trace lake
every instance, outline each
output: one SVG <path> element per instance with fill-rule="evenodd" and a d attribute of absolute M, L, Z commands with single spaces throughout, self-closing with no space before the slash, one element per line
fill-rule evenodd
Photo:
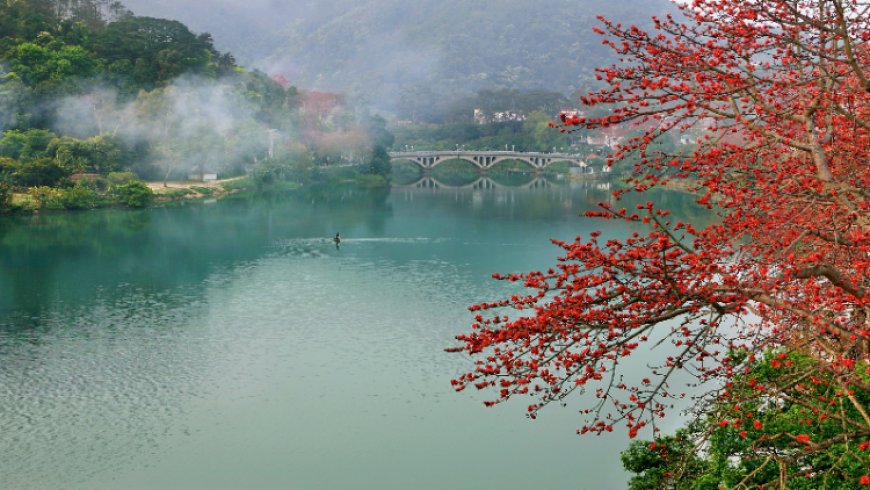
<path fill-rule="evenodd" d="M 466 306 L 512 293 L 511 286 L 490 279 L 492 272 L 516 272 L 549 267 L 559 252 L 547 239 L 570 239 L 598 228 L 611 237 L 627 233 L 623 225 L 578 217 L 610 194 L 593 182 L 538 189 L 395 189 L 390 193 L 344 189 L 250 196 L 136 211 L 108 210 L 0 219 L 0 487 L 5 490 L 46 489 L 529 489 L 619 489 L 626 485 L 618 454 L 628 443 L 624 430 L 602 437 L 575 435 L 583 421 L 574 404 L 547 407 L 534 422 L 526 418 L 523 398 L 490 409 L 482 407 L 483 393 L 453 393 L 449 381 L 472 365 L 466 356 L 443 352 L 473 322 Z M 690 197 L 680 194 L 661 194 L 675 208 L 690 209 Z M 344 239 L 337 250 L 331 239 L 338 231 Z"/>

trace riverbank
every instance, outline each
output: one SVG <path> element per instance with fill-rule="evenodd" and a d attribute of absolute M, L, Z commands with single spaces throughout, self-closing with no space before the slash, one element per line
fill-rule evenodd
<path fill-rule="evenodd" d="M 362 168 L 337 167 L 333 168 L 319 168 L 298 180 L 268 178 L 255 174 L 205 182 L 191 181 L 154 181 L 126 180 L 121 184 L 116 184 L 101 176 L 77 183 L 72 187 L 56 188 L 43 187 L 31 188 L 26 192 L 11 193 L 11 205 L 2 214 L 29 214 L 47 211 L 87 210 L 101 208 L 125 207 L 136 208 L 162 206 L 207 199 L 217 199 L 248 192 L 294 191 L 305 187 L 317 189 L 327 186 L 357 186 L 364 189 L 389 188 L 389 181 L 382 176 L 363 173 Z M 131 199 L 131 190 L 135 192 L 135 199 Z"/>
<path fill-rule="evenodd" d="M 256 182 L 248 176 L 240 176 L 231 178 L 206 182 L 188 181 L 178 181 L 168 182 L 156 181 L 146 182 L 147 187 L 151 190 L 154 196 L 154 203 L 158 204 L 183 200 L 194 200 L 208 198 L 219 198 L 256 188 Z"/>
<path fill-rule="evenodd" d="M 125 206 L 132 207 L 157 206 L 172 202 L 210 198 L 219 198 L 245 191 L 254 189 L 256 185 L 255 181 L 248 177 L 244 176 L 210 182 L 166 182 L 141 182 L 142 187 L 150 190 L 150 196 L 144 200 L 140 206 Z M 71 208 L 54 199 L 47 199 L 48 195 L 53 189 L 39 193 L 30 192 L 26 193 L 18 192 L 12 194 L 11 202 L 12 206 L 12 214 L 25 214 L 38 212 L 44 210 L 81 210 L 111 207 L 125 207 L 123 203 L 110 201 L 103 196 L 95 196 L 88 204 Z"/>
<path fill-rule="evenodd" d="M 256 181 L 247 175 L 208 182 L 184 181 L 175 181 L 171 182 L 153 181 L 145 182 L 137 181 L 146 195 L 136 206 L 110 199 L 107 192 L 103 195 L 94 194 L 87 202 L 75 207 L 68 206 L 54 194 L 62 191 L 47 188 L 41 192 L 12 192 L 10 214 L 29 214 L 44 211 L 60 211 L 118 207 L 153 207 L 174 203 L 212 198 L 216 199 L 243 192 L 252 191 L 258 188 Z M 301 185 L 294 183 L 283 183 L 288 188 L 297 188 Z"/>

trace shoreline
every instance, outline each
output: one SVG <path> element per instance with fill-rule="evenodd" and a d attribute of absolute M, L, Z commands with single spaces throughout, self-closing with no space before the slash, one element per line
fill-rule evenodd
<path fill-rule="evenodd" d="M 88 211 L 98 209 L 144 209 L 209 199 L 219 199 L 256 189 L 256 183 L 248 176 L 241 176 L 231 178 L 208 182 L 186 181 L 175 181 L 167 182 L 165 187 L 163 181 L 142 181 L 153 193 L 151 201 L 145 206 L 137 207 L 127 206 L 117 203 L 106 204 L 83 209 L 69 209 L 62 207 L 37 207 L 32 196 L 27 193 L 13 193 L 12 203 L 16 207 L 9 213 L 0 213 L 0 217 L 7 216 L 24 216 L 45 213 L 80 211 Z"/>
<path fill-rule="evenodd" d="M 219 199 L 227 196 L 254 189 L 256 185 L 249 176 L 240 176 L 231 178 L 207 182 L 187 181 L 172 181 L 165 184 L 161 181 L 149 181 L 144 183 L 153 193 L 153 201 L 148 207 L 153 207 L 176 202 L 197 200 L 211 198 Z"/>
<path fill-rule="evenodd" d="M 290 191 L 304 187 L 302 183 L 288 181 L 279 183 L 274 183 L 264 188 L 258 186 L 252 176 L 244 175 L 206 182 L 192 181 L 169 181 L 164 185 L 164 181 L 140 181 L 153 193 L 151 200 L 147 205 L 139 207 L 128 206 L 118 203 L 103 202 L 89 208 L 72 209 L 59 206 L 37 207 L 33 197 L 28 193 L 14 193 L 12 202 L 15 208 L 10 212 L 0 214 L 0 218 L 7 216 L 26 216 L 47 213 L 86 211 L 98 209 L 140 209 L 157 208 L 213 199 L 218 200 L 248 192 L 280 189 Z M 585 174 L 581 175 L 563 174 L 564 181 L 569 182 L 596 181 L 613 182 L 612 175 L 599 173 L 594 175 Z M 686 190 L 668 186 L 672 190 L 687 192 Z M 364 187 L 371 187 L 360 182 L 356 182 Z"/>

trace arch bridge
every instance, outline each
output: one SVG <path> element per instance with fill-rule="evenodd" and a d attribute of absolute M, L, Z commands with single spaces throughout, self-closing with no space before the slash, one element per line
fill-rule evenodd
<path fill-rule="evenodd" d="M 536 171 L 540 171 L 557 162 L 568 162 L 574 166 L 582 168 L 585 173 L 594 173 L 594 169 L 586 163 L 584 159 L 577 155 L 562 153 L 521 152 L 511 151 L 468 151 L 464 150 L 450 151 L 389 152 L 391 161 L 407 160 L 413 162 L 425 171 L 433 169 L 441 163 L 450 160 L 465 160 L 482 171 L 487 170 L 502 161 L 508 160 L 523 161 Z M 606 167 L 598 171 L 606 171 L 610 169 Z"/>

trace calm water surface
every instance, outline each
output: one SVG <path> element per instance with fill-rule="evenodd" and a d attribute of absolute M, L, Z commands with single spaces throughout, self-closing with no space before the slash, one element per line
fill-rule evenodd
<path fill-rule="evenodd" d="M 626 484 L 617 453 L 628 443 L 623 434 L 600 438 L 575 436 L 582 420 L 572 409 L 552 406 L 536 422 L 524 418 L 526 399 L 485 410 L 480 393 L 453 394 L 448 381 L 470 367 L 469 359 L 442 351 L 471 323 L 468 304 L 499 298 L 510 290 L 489 278 L 492 272 L 522 271 L 549 266 L 558 251 L 547 238 L 567 239 L 603 226 L 611 236 L 625 233 L 620 227 L 577 217 L 609 194 L 601 189 L 577 186 L 540 190 L 395 190 L 388 195 L 355 191 L 250 197 L 142 211 L 109 210 L 0 220 L 0 489 L 300 489 L 619 489 Z M 688 206 L 686 196 L 665 196 L 677 207 Z M 338 250 L 329 239 L 338 230 L 345 239 Z"/>

